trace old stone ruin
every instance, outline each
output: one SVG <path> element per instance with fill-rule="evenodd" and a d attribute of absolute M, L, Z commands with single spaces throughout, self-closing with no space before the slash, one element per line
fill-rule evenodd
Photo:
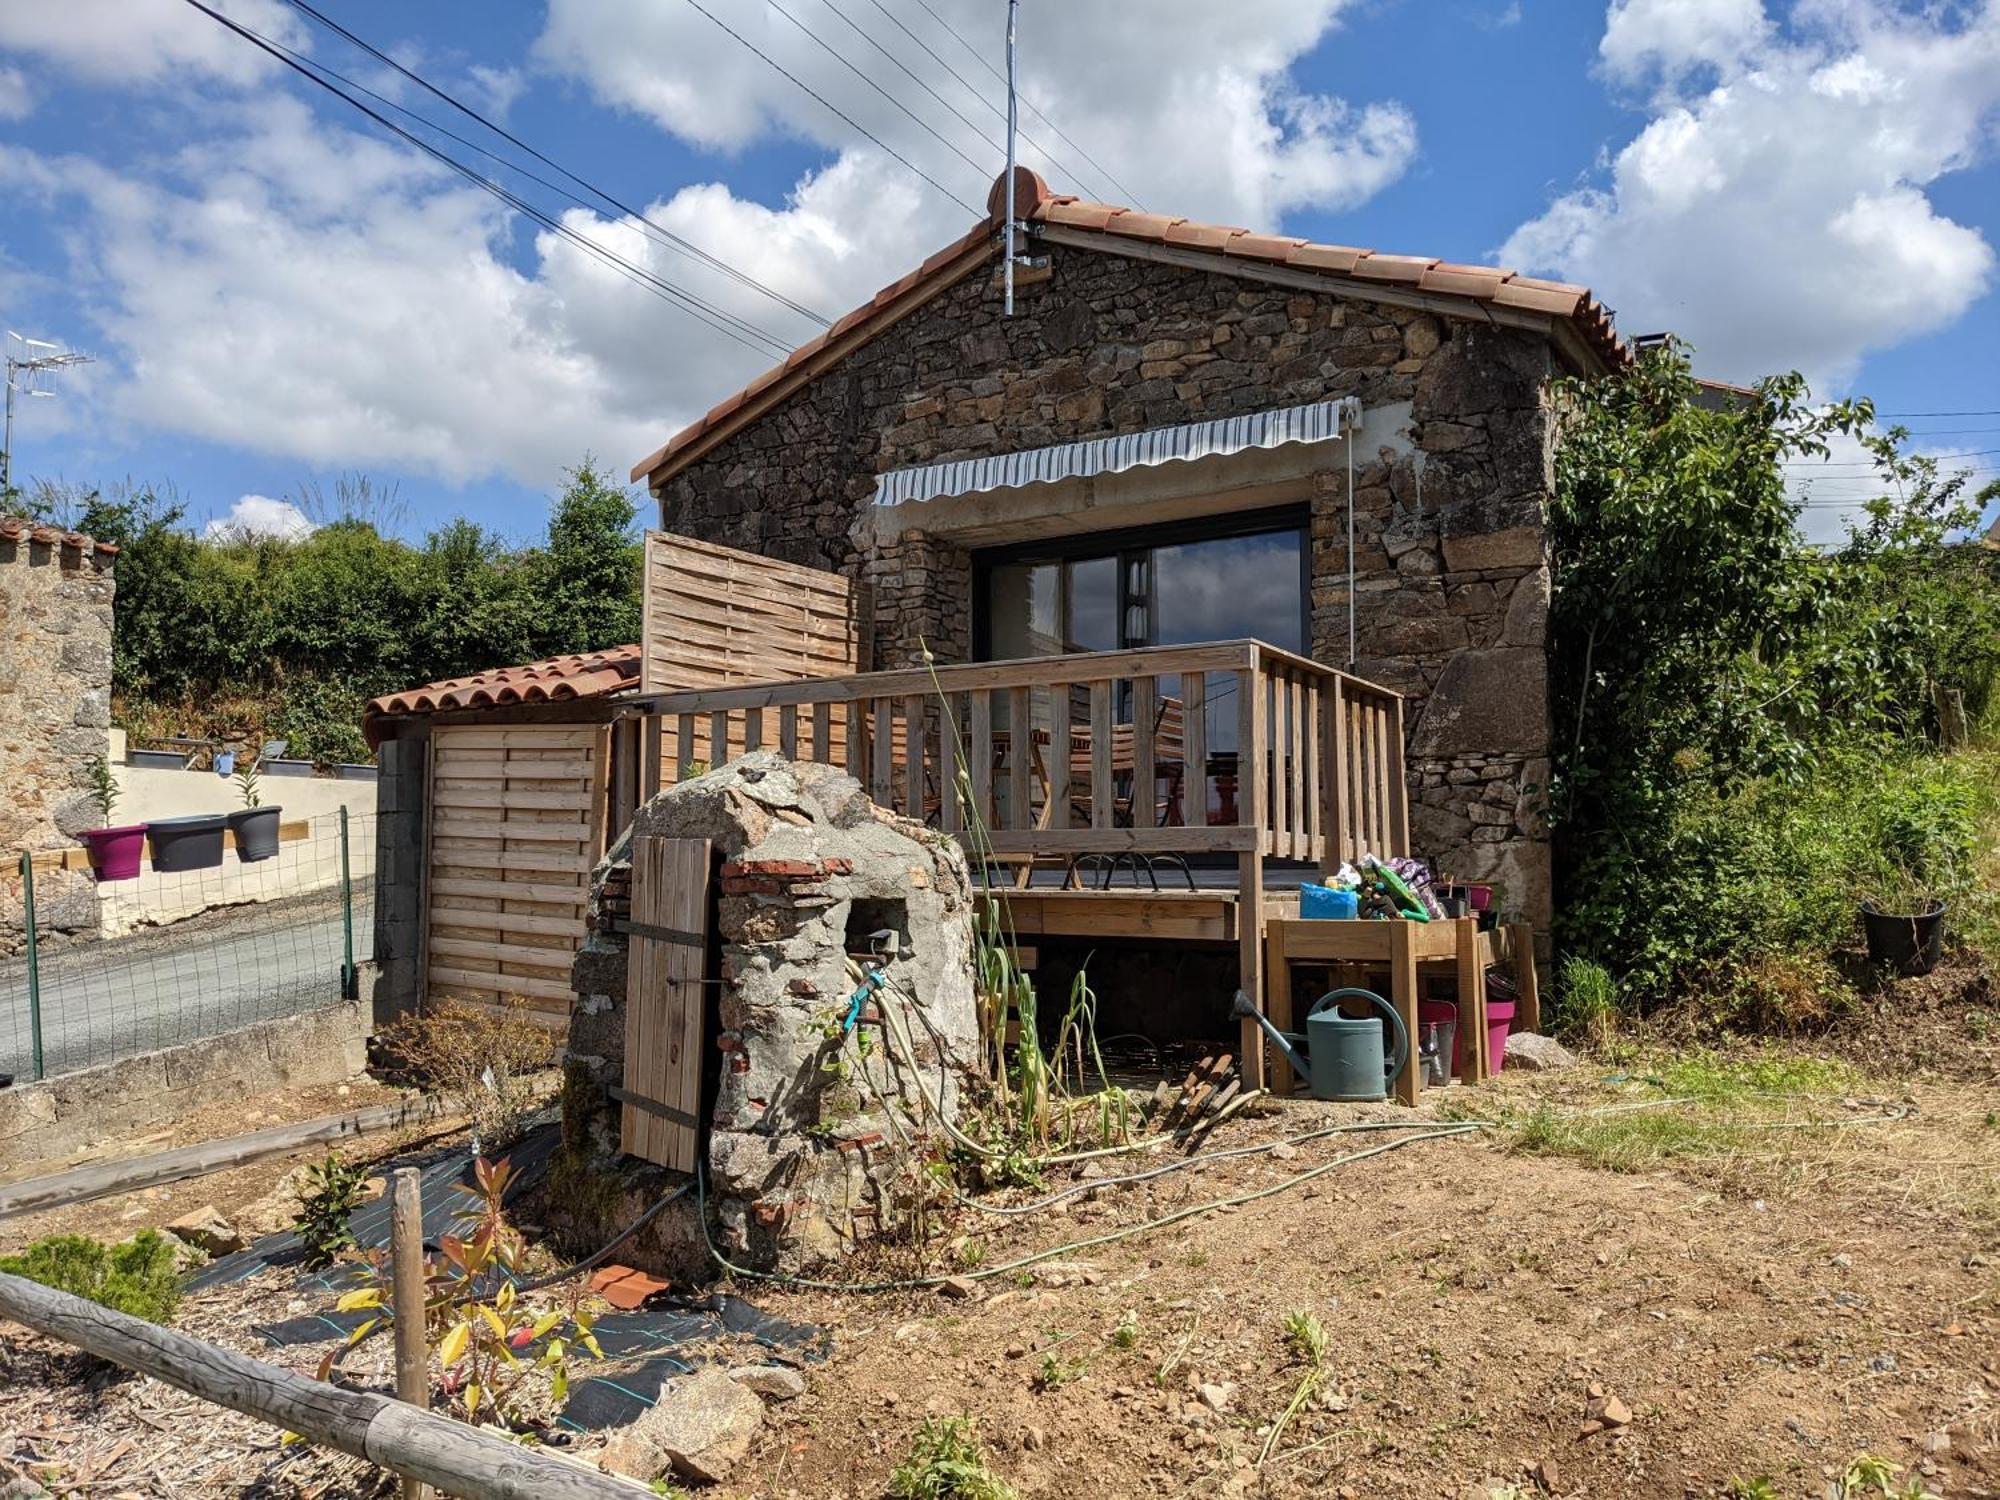
<path fill-rule="evenodd" d="M 633 1008 L 659 999 L 633 994 L 633 847 L 647 838 L 709 839 L 713 852 L 701 1097 L 703 1189 L 719 1251 L 739 1266 L 793 1272 L 827 1264 L 868 1240 L 905 1232 L 922 1155 L 961 1106 L 964 1082 L 980 1051 L 974 988 L 972 888 L 963 854 L 951 838 L 875 805 L 849 775 L 759 751 L 651 798 L 597 871 L 588 911 L 590 936 L 576 959 L 564 1107 L 565 1151 L 556 1171 L 554 1208 L 580 1240 L 602 1241 L 687 1177 L 620 1154 L 620 1116 L 626 1080 L 646 1072 L 626 1055 Z M 619 1251 L 621 1261 L 687 1280 L 712 1269 L 692 1192 Z M 857 971 L 879 970 L 881 981 L 856 1007 Z"/>

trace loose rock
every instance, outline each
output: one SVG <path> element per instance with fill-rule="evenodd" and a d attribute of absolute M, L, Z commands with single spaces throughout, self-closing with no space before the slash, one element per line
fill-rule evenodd
<path fill-rule="evenodd" d="M 246 1239 L 214 1205 L 203 1205 L 167 1225 L 167 1229 L 175 1238 L 199 1248 L 212 1257 L 219 1257 L 245 1248 Z"/>
<path fill-rule="evenodd" d="M 760 1364 L 734 1367 L 728 1371 L 729 1377 L 758 1395 L 774 1401 L 787 1401 L 804 1394 L 807 1388 L 805 1379 L 798 1371 L 781 1365 Z"/>
<path fill-rule="evenodd" d="M 1578 1066 L 1576 1056 L 1552 1038 L 1534 1033 L 1512 1032 L 1506 1037 L 1504 1066 L 1528 1071 L 1560 1071 Z"/>
<path fill-rule="evenodd" d="M 599 1458 L 602 1468 L 650 1483 L 670 1472 L 713 1484 L 725 1480 L 746 1455 L 764 1420 L 764 1405 L 755 1393 L 717 1367 L 708 1367 L 674 1384 L 656 1405 L 614 1437 Z"/>

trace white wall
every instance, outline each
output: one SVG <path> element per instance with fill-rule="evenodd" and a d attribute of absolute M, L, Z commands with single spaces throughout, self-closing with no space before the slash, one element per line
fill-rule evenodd
<path fill-rule="evenodd" d="M 235 811 L 243 805 L 235 780 L 206 771 L 141 768 L 119 763 L 112 768 L 121 793 L 111 820 L 120 826 L 176 816 Z M 374 822 L 378 784 L 372 780 L 341 780 L 325 776 L 295 777 L 266 774 L 260 780 L 259 793 L 262 804 L 283 806 L 283 821 L 317 817 L 347 805 L 351 824 Z"/>

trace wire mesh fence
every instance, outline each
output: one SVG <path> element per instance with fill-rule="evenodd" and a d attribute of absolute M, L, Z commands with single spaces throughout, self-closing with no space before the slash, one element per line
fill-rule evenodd
<path fill-rule="evenodd" d="M 246 861 L 228 847 L 217 866 L 176 872 L 145 865 L 135 878 L 98 883 L 88 870 L 65 869 L 25 855 L 7 888 L 16 896 L 4 923 L 19 951 L 0 961 L 0 1073 L 23 1083 L 334 1004 L 356 992 L 356 962 L 372 950 L 373 819 L 348 817 L 344 810 L 284 826 L 274 854 Z"/>

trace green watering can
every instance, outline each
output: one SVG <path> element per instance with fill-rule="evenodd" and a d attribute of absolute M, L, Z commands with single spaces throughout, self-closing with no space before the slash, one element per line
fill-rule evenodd
<path fill-rule="evenodd" d="M 1308 1078 L 1312 1097 L 1325 1100 L 1368 1101 L 1385 1099 L 1388 1082 L 1398 1074 L 1409 1056 L 1409 1037 L 1402 1017 L 1390 1003 L 1369 990 L 1345 987 L 1318 998 L 1308 1013 L 1305 1036 L 1279 1031 L 1239 989 L 1236 993 L 1231 1016 L 1254 1019 L 1300 1075 Z M 1383 1022 L 1376 1017 L 1350 1018 L 1339 1013 L 1339 1003 L 1350 999 L 1367 1001 L 1388 1020 L 1396 1041 L 1393 1053 L 1385 1058 Z"/>

